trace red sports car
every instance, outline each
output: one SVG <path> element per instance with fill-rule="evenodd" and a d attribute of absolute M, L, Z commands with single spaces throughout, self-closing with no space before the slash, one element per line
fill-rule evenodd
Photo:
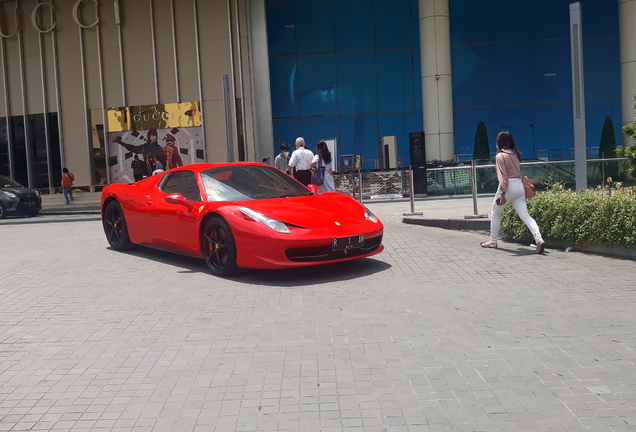
<path fill-rule="evenodd" d="M 107 239 L 114 250 L 124 250 L 133 243 L 204 258 L 211 272 L 218 275 L 230 275 L 239 268 L 273 269 L 322 264 L 367 257 L 382 252 L 383 225 L 368 209 L 350 197 L 340 193 L 315 194 L 300 183 L 278 169 L 259 163 L 240 162 L 223 164 L 191 164 L 155 175 L 135 183 L 107 185 L 102 192 L 102 220 Z"/>

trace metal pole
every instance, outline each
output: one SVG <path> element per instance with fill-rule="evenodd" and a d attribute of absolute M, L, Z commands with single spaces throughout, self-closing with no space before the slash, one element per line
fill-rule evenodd
<path fill-rule="evenodd" d="M 52 164 L 51 147 L 49 132 L 49 124 L 47 99 L 46 74 L 45 59 L 43 45 L 43 32 L 38 30 L 38 42 L 39 48 L 42 88 L 44 128 L 46 157 L 47 165 L 47 171 L 49 191 L 51 195 L 54 193 Z M 37 4 L 40 5 L 40 0 L 37 0 Z"/>
<path fill-rule="evenodd" d="M 28 99 L 26 83 L 26 73 L 25 56 L 23 42 L 22 30 L 18 26 L 17 33 L 18 51 L 21 89 L 22 99 L 22 105 L 23 111 L 22 115 L 23 119 L 26 156 L 28 187 L 35 188 L 34 157 L 36 152 L 34 150 L 35 143 L 32 142 L 30 130 L 31 129 L 28 114 Z M 19 6 L 17 0 L 15 1 L 16 12 Z"/>
<path fill-rule="evenodd" d="M 602 183 L 604 186 L 606 180 L 604 171 L 605 166 L 605 162 L 603 162 L 601 163 L 602 177 Z M 601 159 L 604 159 L 604 153 L 601 153 Z"/>
<path fill-rule="evenodd" d="M 172 37 L 173 51 L 175 71 L 175 76 L 176 92 L 177 102 L 179 103 L 181 102 L 180 93 L 179 72 L 178 57 L 178 52 L 176 38 L 176 24 L 175 15 L 174 0 L 170 0 L 170 8 L 172 28 Z"/>
<path fill-rule="evenodd" d="M 585 96 L 583 58 L 582 18 L 581 6 L 580 2 L 569 4 L 570 30 L 571 68 L 572 84 L 573 130 L 575 165 L 575 182 L 577 190 L 587 189 L 587 175 L 586 132 Z"/>
<path fill-rule="evenodd" d="M 96 29 L 98 64 L 99 72 L 100 94 L 102 125 L 103 125 L 102 130 L 104 148 L 104 152 L 106 176 L 106 183 L 111 184 L 110 159 L 110 153 L 108 137 L 108 126 L 105 102 L 105 92 L 104 77 L 103 60 L 101 36 L 101 29 L 98 25 Z M 116 24 L 119 26 L 122 24 Z"/>
<path fill-rule="evenodd" d="M 227 151 L 227 162 L 234 162 L 234 142 L 232 108 L 233 104 L 232 104 L 230 88 L 230 80 L 229 75 L 225 74 L 222 76 L 223 94 L 224 103 L 225 111 L 226 129 Z"/>
<path fill-rule="evenodd" d="M 7 141 L 8 147 L 9 177 L 14 178 L 16 174 L 14 165 L 13 150 L 13 130 L 11 112 L 11 107 L 8 82 L 6 51 L 5 38 L 0 38 L 0 58 L 2 65 L 2 75 L 4 95 L 4 100 L 6 120 Z"/>
<path fill-rule="evenodd" d="M 472 190 L 473 202 L 474 214 L 478 214 L 477 203 L 477 191 L 476 170 L 476 164 L 474 158 L 471 162 L 471 170 Z"/>
<path fill-rule="evenodd" d="M 157 55 L 155 35 L 154 14 L 154 9 L 153 0 L 149 0 L 149 14 L 150 28 L 151 40 L 153 63 L 154 81 L 155 89 L 155 103 L 159 104 L 160 100 L 158 80 L 157 61 Z M 195 20 L 195 28 L 197 24 Z"/>
<path fill-rule="evenodd" d="M 65 156 L 65 147 L 62 111 L 62 104 L 60 84 L 57 39 L 57 30 L 53 28 L 51 44 L 53 53 L 53 70 L 54 74 L 57 115 L 59 144 L 60 164 L 60 169 L 58 169 L 57 174 L 61 176 L 61 167 L 66 167 Z"/>
<path fill-rule="evenodd" d="M 360 169 L 358 169 L 359 187 L 359 201 L 362 205 L 363 200 L 362 193 L 362 174 Z"/>
<path fill-rule="evenodd" d="M 239 86 L 240 92 L 241 121 L 242 137 L 242 143 L 239 139 L 239 156 L 241 152 L 240 147 L 244 148 L 243 149 L 244 160 L 249 161 L 248 148 L 245 137 L 246 133 L 245 97 L 243 70 L 243 63 L 241 33 L 241 28 L 240 24 L 241 18 L 239 11 L 239 6 L 236 0 L 234 0 L 236 20 L 237 57 L 238 57 Z M 258 161 L 255 157 L 253 160 Z"/>
<path fill-rule="evenodd" d="M 474 159 L 471 162 L 471 173 L 472 191 L 473 205 L 474 213 L 471 215 L 465 215 L 464 218 L 467 219 L 481 218 L 485 218 L 488 216 L 485 214 L 478 214 L 477 201 L 477 177 L 476 172 L 477 174 L 476 163 Z"/>
<path fill-rule="evenodd" d="M 202 84 L 201 59 L 199 34 L 198 15 L 198 5 L 197 0 L 193 0 L 194 24 L 195 42 L 197 65 L 198 88 L 199 102 L 199 111 L 201 114 L 201 134 L 203 141 L 203 160 L 207 163 L 207 151 L 206 138 L 205 125 L 204 106 Z"/>
<path fill-rule="evenodd" d="M 123 107 L 127 106 L 127 96 L 126 81 L 124 60 L 124 56 L 123 51 L 124 51 L 122 29 L 122 25 L 117 25 L 118 43 L 119 49 L 120 71 L 121 79 L 122 101 L 122 105 Z"/>
<path fill-rule="evenodd" d="M 95 192 L 93 172 L 94 174 L 94 161 L 92 153 L 92 133 L 90 123 L 88 101 L 87 78 L 85 52 L 84 43 L 83 28 L 78 25 L 80 49 L 81 72 L 83 99 L 84 121 L 86 136 L 85 136 L 88 154 L 89 180 L 90 192 Z"/>
<path fill-rule="evenodd" d="M 411 212 L 409 213 L 403 213 L 404 216 L 419 215 L 423 215 L 423 213 L 421 212 L 417 212 L 417 214 L 414 210 L 414 190 L 413 183 L 414 185 L 413 174 L 412 165 L 409 165 L 409 190 L 410 200 Z"/>

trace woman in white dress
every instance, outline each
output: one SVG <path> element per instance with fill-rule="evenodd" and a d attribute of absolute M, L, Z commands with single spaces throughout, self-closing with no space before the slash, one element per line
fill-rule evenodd
<path fill-rule="evenodd" d="M 312 161 L 310 167 L 313 173 L 318 166 L 319 157 L 321 160 L 321 164 L 325 167 L 324 180 L 323 184 L 318 187 L 318 193 L 329 192 L 335 192 L 334 180 L 332 175 L 333 169 L 333 163 L 332 156 L 325 141 L 321 140 L 316 144 L 317 152 Z"/>

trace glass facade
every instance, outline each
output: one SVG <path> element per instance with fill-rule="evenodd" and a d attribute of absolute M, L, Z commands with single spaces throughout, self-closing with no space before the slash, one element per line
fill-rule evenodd
<path fill-rule="evenodd" d="M 45 114 L 32 114 L 26 116 L 27 123 L 25 128 L 25 116 L 14 116 L 8 118 L 0 118 L 0 174 L 11 177 L 23 185 L 36 188 L 60 187 L 61 181 L 61 169 L 60 148 L 57 113 L 48 113 L 48 126 L 50 155 L 47 156 L 47 141 L 45 123 Z M 49 179 L 49 161 L 52 165 L 52 179 Z M 31 165 L 32 181 L 29 181 L 29 159 Z M 30 149 L 30 158 L 27 157 L 27 147 Z M 9 169 L 13 165 L 13 172 Z M 29 145 L 27 146 L 27 136 Z"/>
<path fill-rule="evenodd" d="M 399 158 L 408 157 L 408 133 L 422 130 L 422 100 L 421 96 L 417 0 L 394 1 L 376 0 L 285 0 L 266 2 L 274 137 L 273 154 L 277 154 L 279 146 L 284 141 L 292 147 L 297 136 L 303 136 L 312 150 L 319 139 L 335 137 L 339 145 L 339 154 L 360 153 L 368 163 L 379 160 L 378 144 L 380 136 L 395 135 L 399 144 Z"/>
<path fill-rule="evenodd" d="M 572 155 L 573 141 L 569 27 L 569 0 L 473 0 L 469 2 L 450 0 L 451 41 L 455 134 L 455 151 L 460 160 L 472 158 L 475 131 L 478 123 L 484 121 L 487 127 L 491 151 L 495 152 L 495 139 L 500 130 L 511 130 L 525 158 L 559 158 L 563 155 Z M 622 144 L 618 9 L 618 2 L 605 0 L 581 0 L 583 25 L 584 69 L 586 108 L 586 145 L 591 148 L 593 157 L 597 157 L 601 134 L 606 116 L 612 117 L 618 146 Z"/>
<path fill-rule="evenodd" d="M 340 154 L 361 153 L 366 161 L 379 159 L 378 142 L 382 136 L 397 136 L 398 158 L 409 158 L 408 132 L 424 131 L 420 71 L 418 1 L 412 0 L 268 0 L 266 4 L 268 33 L 275 155 L 281 142 L 293 145 L 296 136 L 304 136 L 311 149 L 317 140 L 336 136 Z M 475 131 L 480 120 L 486 123 L 492 152 L 496 135 L 503 128 L 512 131 L 525 158 L 548 157 L 573 147 L 569 33 L 569 0 L 449 0 L 455 136 L 455 153 L 460 160 L 472 158 Z M 597 148 L 606 115 L 612 117 L 617 141 L 621 144 L 621 99 L 618 24 L 618 2 L 613 0 L 581 0 L 583 15 L 584 56 L 588 147 Z"/>

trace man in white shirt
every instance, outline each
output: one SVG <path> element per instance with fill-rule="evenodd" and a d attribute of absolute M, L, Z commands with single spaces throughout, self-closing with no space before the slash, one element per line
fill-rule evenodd
<path fill-rule="evenodd" d="M 297 149 L 293 152 L 286 171 L 290 172 L 292 168 L 296 168 L 295 177 L 297 180 L 306 186 L 311 183 L 311 175 L 310 166 L 314 156 L 313 152 L 306 148 L 306 144 L 304 138 L 298 137 L 295 143 Z"/>

